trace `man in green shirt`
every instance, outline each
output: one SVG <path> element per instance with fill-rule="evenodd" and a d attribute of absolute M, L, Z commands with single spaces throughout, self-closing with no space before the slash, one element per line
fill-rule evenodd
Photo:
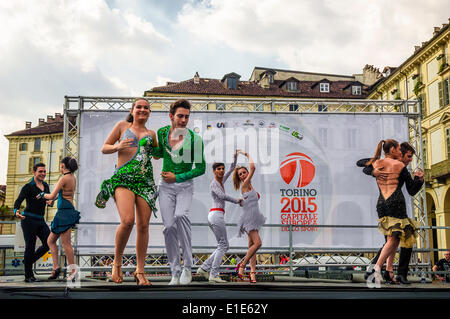
<path fill-rule="evenodd" d="M 206 166 L 203 152 L 204 148 L 202 138 L 186 127 L 189 120 L 191 104 L 186 100 L 179 100 L 171 104 L 169 116 L 172 124 L 158 129 L 158 146 L 152 155 L 156 158 L 163 158 L 162 179 L 159 189 L 159 203 L 164 226 L 163 232 L 165 240 L 166 252 L 172 275 L 169 285 L 187 284 L 191 282 L 192 253 L 191 234 L 191 227 L 189 214 L 193 193 L 193 178 L 204 174 Z M 181 272 L 180 245 L 183 253 L 183 270 Z"/>

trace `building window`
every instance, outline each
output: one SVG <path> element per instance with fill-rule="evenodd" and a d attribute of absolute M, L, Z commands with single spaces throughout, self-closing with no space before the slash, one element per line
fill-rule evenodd
<path fill-rule="evenodd" d="M 272 85 L 273 81 L 273 74 L 269 74 L 269 83 L 271 83 Z"/>
<path fill-rule="evenodd" d="M 440 82 L 439 82 L 438 86 L 439 96 L 439 107 L 442 108 L 450 104 L 449 98 L 450 94 L 450 77 L 447 77 L 447 78 Z"/>
<path fill-rule="evenodd" d="M 423 153 L 422 159 L 423 161 L 423 165 L 425 169 L 427 166 L 427 143 L 426 139 L 423 139 L 422 141 Z"/>
<path fill-rule="evenodd" d="M 25 154 L 20 154 L 19 157 L 19 174 L 26 174 L 26 163 L 27 155 Z"/>
<path fill-rule="evenodd" d="M 320 104 L 318 106 L 318 111 L 321 112 L 326 112 L 328 111 L 327 106 L 328 105 Z"/>
<path fill-rule="evenodd" d="M 34 152 L 37 152 L 41 150 L 41 138 L 35 138 L 34 143 Z"/>
<path fill-rule="evenodd" d="M 25 143 L 21 143 L 20 145 L 19 143 L 19 151 L 27 151 L 27 145 L 29 144 Z"/>
<path fill-rule="evenodd" d="M 296 112 L 297 111 L 299 107 L 298 104 L 290 104 L 289 107 L 289 111 L 294 112 Z"/>
<path fill-rule="evenodd" d="M 329 83 L 320 83 L 320 92 L 323 93 L 328 93 L 329 91 L 329 87 L 330 87 Z"/>
<path fill-rule="evenodd" d="M 361 86 L 352 86 L 352 95 L 361 95 Z"/>
<path fill-rule="evenodd" d="M 426 117 L 427 116 L 426 99 L 425 93 L 422 93 L 419 97 L 418 99 L 421 110 L 421 114 L 422 118 Z"/>
<path fill-rule="evenodd" d="M 413 97 L 414 90 L 414 86 L 416 82 L 411 76 L 405 83 L 406 87 L 405 88 L 405 92 L 407 92 L 408 98 Z"/>
<path fill-rule="evenodd" d="M 237 87 L 238 79 L 236 78 L 231 78 L 231 77 L 227 79 L 227 85 L 228 89 L 237 89 Z"/>
<path fill-rule="evenodd" d="M 449 127 L 445 129 L 446 133 L 446 141 L 447 155 L 447 159 L 450 159 L 450 127 Z"/>
<path fill-rule="evenodd" d="M 432 82 L 437 76 L 438 70 L 439 69 L 438 62 L 436 59 L 432 59 L 427 65 L 427 78 L 428 83 Z"/>
<path fill-rule="evenodd" d="M 297 82 L 293 81 L 288 81 L 290 82 L 287 82 L 286 86 L 288 91 L 297 91 Z"/>
<path fill-rule="evenodd" d="M 29 159 L 29 173 L 32 173 L 33 171 L 34 164 L 35 165 L 39 163 L 42 162 L 42 159 L 39 157 L 33 157 Z"/>

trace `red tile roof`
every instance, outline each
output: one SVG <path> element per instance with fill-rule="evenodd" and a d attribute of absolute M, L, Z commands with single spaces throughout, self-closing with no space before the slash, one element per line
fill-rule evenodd
<path fill-rule="evenodd" d="M 55 118 L 49 117 L 47 118 L 47 122 L 40 118 L 40 123 L 38 126 L 21 130 L 5 135 L 6 137 L 11 136 L 17 136 L 40 135 L 45 135 L 50 134 L 63 133 L 64 123 L 64 117 L 58 114 Z M 71 117 L 70 120 L 74 124 L 75 119 Z"/>
<path fill-rule="evenodd" d="M 155 87 L 145 92 L 144 96 L 154 93 L 186 94 L 209 95 L 251 96 L 272 97 L 285 97 L 308 98 L 337 98 L 341 99 L 345 98 L 362 99 L 367 95 L 368 86 L 362 85 L 362 95 L 353 95 L 349 88 L 352 84 L 361 85 L 361 83 L 354 81 L 330 81 L 330 93 L 320 93 L 319 87 L 313 85 L 321 81 L 298 81 L 298 91 L 294 92 L 287 91 L 279 87 L 285 81 L 277 80 L 267 88 L 263 88 L 257 82 L 243 81 L 238 81 L 238 89 L 227 89 L 220 80 L 216 79 L 200 78 L 200 81 L 197 85 L 192 78 L 188 80 L 176 83 L 169 83 L 165 86 Z"/>
<path fill-rule="evenodd" d="M 62 133 L 63 131 L 63 122 L 57 122 L 55 123 L 43 124 L 39 126 L 27 129 L 20 130 L 4 136 L 17 136 L 38 135 L 43 135 L 55 133 Z"/>

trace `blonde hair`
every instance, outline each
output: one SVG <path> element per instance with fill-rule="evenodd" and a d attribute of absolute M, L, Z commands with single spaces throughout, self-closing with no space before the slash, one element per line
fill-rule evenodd
<path fill-rule="evenodd" d="M 245 169 L 248 173 L 248 169 L 244 166 L 238 166 L 234 169 L 233 176 L 233 183 L 235 190 L 239 190 L 240 188 L 241 180 L 239 179 L 238 172 L 241 169 Z"/>

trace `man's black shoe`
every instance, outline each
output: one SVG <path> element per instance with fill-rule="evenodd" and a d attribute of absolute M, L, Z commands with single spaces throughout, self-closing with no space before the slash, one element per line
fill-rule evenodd
<path fill-rule="evenodd" d="M 26 283 L 32 283 L 37 281 L 37 279 L 33 276 L 29 277 L 26 277 L 25 280 Z"/>
<path fill-rule="evenodd" d="M 406 276 L 404 275 L 397 275 L 396 279 L 398 279 L 396 280 L 402 284 L 408 285 L 412 283 L 408 281 Z"/>

